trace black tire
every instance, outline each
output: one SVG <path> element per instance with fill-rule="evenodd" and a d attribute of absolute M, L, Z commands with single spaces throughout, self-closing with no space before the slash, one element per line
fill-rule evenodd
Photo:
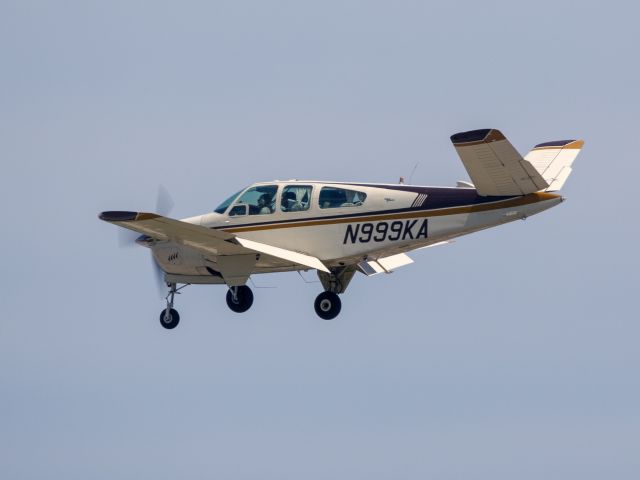
<path fill-rule="evenodd" d="M 234 301 L 233 295 L 230 288 L 226 295 L 226 301 L 229 308 L 233 311 L 237 313 L 241 313 L 245 312 L 252 306 L 254 297 L 251 289 L 248 286 L 244 285 L 242 286 L 238 286 L 237 289 L 236 299 Z"/>
<path fill-rule="evenodd" d="M 163 309 L 160 314 L 160 324 L 166 329 L 172 329 L 176 327 L 179 323 L 180 319 L 179 313 L 175 309 L 171 308 L 168 313 L 165 319 L 166 309 Z"/>
<path fill-rule="evenodd" d="M 325 320 L 331 320 L 338 316 L 341 310 L 341 301 L 337 294 L 329 291 L 325 291 L 318 295 L 314 303 L 315 313 L 321 318 Z"/>

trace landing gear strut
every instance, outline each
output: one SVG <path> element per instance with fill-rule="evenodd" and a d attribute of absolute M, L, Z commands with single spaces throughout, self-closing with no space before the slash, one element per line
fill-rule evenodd
<path fill-rule="evenodd" d="M 253 300 L 253 294 L 250 288 L 245 285 L 240 286 L 230 286 L 226 296 L 226 301 L 229 308 L 236 313 L 242 313 L 248 310 L 252 306 Z"/>
<path fill-rule="evenodd" d="M 167 303 L 166 308 L 161 311 L 160 316 L 160 322 L 162 326 L 166 329 L 171 329 L 175 328 L 178 324 L 180 319 L 179 313 L 173 307 L 175 293 L 179 293 L 175 283 L 170 283 L 170 290 L 166 297 Z"/>

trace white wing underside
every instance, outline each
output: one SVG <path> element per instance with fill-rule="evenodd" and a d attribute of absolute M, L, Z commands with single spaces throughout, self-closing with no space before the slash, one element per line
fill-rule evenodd
<path fill-rule="evenodd" d="M 230 272 L 229 277 L 247 277 L 255 263 L 255 253 L 267 255 L 301 267 L 316 269 L 329 272 L 328 268 L 317 258 L 304 253 L 285 249 L 245 239 L 229 233 L 150 213 L 124 212 L 104 212 L 99 218 L 114 224 L 146 235 L 160 241 L 169 241 L 192 248 L 208 256 L 215 256 L 222 267 Z M 249 257 L 254 257 L 253 263 L 249 262 Z M 222 271 L 223 277 L 226 272 Z"/>
<path fill-rule="evenodd" d="M 329 273 L 329 269 L 320 259 L 302 252 L 297 252 L 239 237 L 229 233 L 150 213 L 124 212 L 104 212 L 99 217 L 108 222 L 148 236 L 159 241 L 169 241 L 192 248 L 208 256 L 215 256 L 225 282 L 230 285 L 243 284 L 251 273 L 256 262 L 255 253 L 263 254 L 301 267 L 315 269 Z M 412 259 L 404 253 L 400 253 L 358 263 L 359 270 L 367 276 L 383 273 L 390 273 L 400 267 L 413 263 Z M 449 243 L 451 241 L 443 241 L 421 248 L 428 248 Z"/>

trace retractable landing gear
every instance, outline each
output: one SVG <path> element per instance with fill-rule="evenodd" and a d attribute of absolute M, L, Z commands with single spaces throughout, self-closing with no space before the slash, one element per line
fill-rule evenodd
<path fill-rule="evenodd" d="M 178 324 L 180 319 L 179 313 L 175 309 L 171 308 L 168 310 L 163 310 L 160 315 L 160 322 L 162 326 L 166 329 L 171 329 L 175 328 Z"/>
<path fill-rule="evenodd" d="M 166 297 L 167 304 L 166 308 L 161 311 L 160 316 L 160 324 L 166 329 L 172 329 L 176 327 L 179 323 L 180 319 L 179 313 L 173 307 L 175 293 L 181 293 L 178 291 L 188 285 L 177 288 L 175 283 L 169 284 L 170 290 Z"/>
<path fill-rule="evenodd" d="M 330 320 L 335 318 L 341 311 L 341 301 L 338 295 L 330 291 L 326 291 L 319 294 L 316 298 L 314 305 L 315 311 L 319 317 L 325 320 Z"/>
<path fill-rule="evenodd" d="M 253 300 L 253 294 L 250 288 L 245 285 L 240 286 L 230 286 L 226 296 L 226 301 L 229 308 L 236 313 L 242 313 L 247 311 L 252 306 Z"/>
<path fill-rule="evenodd" d="M 341 301 L 338 294 L 344 293 L 355 273 L 355 267 L 349 266 L 344 266 L 332 269 L 330 273 L 318 271 L 319 278 L 325 291 L 319 294 L 314 303 L 314 308 L 317 315 L 324 320 L 331 320 L 338 316 L 341 310 Z"/>

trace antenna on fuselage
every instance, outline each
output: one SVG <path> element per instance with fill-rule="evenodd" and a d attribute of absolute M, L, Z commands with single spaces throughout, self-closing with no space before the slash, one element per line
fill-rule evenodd
<path fill-rule="evenodd" d="M 409 177 L 408 184 L 412 184 L 412 180 L 413 176 L 419 165 L 419 161 L 418 163 L 416 163 L 412 170 L 410 175 Z"/>

